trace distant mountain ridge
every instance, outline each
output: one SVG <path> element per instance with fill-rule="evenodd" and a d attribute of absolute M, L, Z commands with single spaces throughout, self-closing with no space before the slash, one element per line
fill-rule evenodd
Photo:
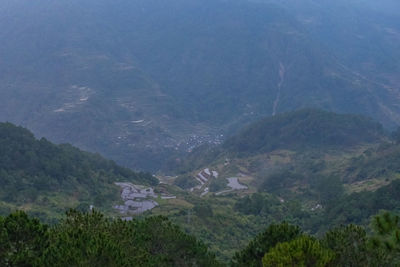
<path fill-rule="evenodd" d="M 234 131 L 247 123 L 266 116 L 307 107 L 313 107 L 344 113 L 367 114 L 390 128 L 400 124 L 400 116 L 398 79 L 400 56 L 398 15 L 381 13 L 381 9 L 363 8 L 362 1 L 289 1 L 155 0 L 99 0 L 23 1 L 0 0 L 0 72 L 0 121 L 10 121 L 27 127 L 37 135 L 58 143 L 68 142 L 90 151 L 98 152 L 134 169 L 159 170 L 168 156 L 182 153 L 202 143 L 219 143 L 219 135 Z"/>

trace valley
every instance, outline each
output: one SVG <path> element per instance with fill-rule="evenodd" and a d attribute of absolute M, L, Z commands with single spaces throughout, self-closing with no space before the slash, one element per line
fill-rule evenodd
<path fill-rule="evenodd" d="M 400 257 L 400 53 L 400 2 L 396 0 L 295 0 L 17 0 L 0 0 L 0 266 L 354 266 L 400 266 Z"/>
<path fill-rule="evenodd" d="M 0 213 L 5 214 L 15 209 L 21 209 L 47 222 L 56 223 L 67 208 L 75 208 L 82 211 L 99 210 L 111 217 L 131 221 L 159 215 L 166 216 L 186 232 L 197 237 L 211 250 L 215 252 L 218 259 L 227 262 L 255 236 L 272 223 L 284 220 L 300 226 L 306 231 L 318 236 L 334 226 L 351 223 L 365 225 L 381 209 L 396 211 L 399 203 L 397 187 L 400 183 L 398 157 L 400 149 L 396 140 L 387 136 L 380 125 L 370 119 L 355 115 L 342 115 L 319 110 L 307 109 L 265 118 L 246 127 L 220 145 L 211 144 L 195 149 L 188 157 L 180 159 L 173 176 L 157 174 L 157 178 L 147 173 L 135 173 L 97 155 L 81 151 L 68 145 L 54 145 L 43 139 L 38 141 L 25 129 L 8 124 L 0 125 L 0 140 L 8 140 L 0 146 L 4 152 L 0 161 L 3 189 L 0 193 Z M 22 151 L 24 156 L 13 164 L 12 158 L 19 156 L 11 151 Z M 29 178 L 30 184 L 18 177 L 18 172 Z M 9 150 L 10 145 L 22 148 Z M 388 194 L 391 201 L 383 201 Z"/>
<path fill-rule="evenodd" d="M 291 223 L 299 225 L 307 231 L 316 235 L 321 235 L 329 228 L 343 224 L 354 223 L 361 224 L 368 223 L 368 218 L 381 208 L 396 209 L 393 202 L 381 202 L 381 198 L 400 183 L 396 155 L 399 150 L 398 145 L 394 144 L 373 121 L 359 116 L 341 115 L 315 110 L 301 110 L 301 111 L 278 115 L 260 121 L 243 129 L 222 144 L 207 149 L 194 150 L 189 158 L 181 161 L 184 168 L 175 176 L 157 175 L 161 183 L 154 188 L 154 192 L 162 192 L 175 197 L 171 199 L 155 199 L 159 205 L 140 216 L 159 215 L 168 215 L 171 221 L 181 226 L 185 231 L 198 237 L 217 253 L 218 258 L 226 261 L 255 234 L 269 224 L 284 219 Z M 374 162 L 383 156 L 389 162 L 386 166 Z M 244 149 L 244 143 L 251 139 L 251 147 Z M 373 171 L 362 171 L 368 164 Z M 299 133 L 308 133 L 305 140 Z M 271 148 L 267 146 L 269 141 L 276 146 Z M 286 135 L 276 133 L 283 129 Z M 366 207 L 364 198 L 370 199 Z M 359 213 L 364 215 L 355 216 L 351 213 Z M 204 164 L 204 158 L 209 160 Z"/>

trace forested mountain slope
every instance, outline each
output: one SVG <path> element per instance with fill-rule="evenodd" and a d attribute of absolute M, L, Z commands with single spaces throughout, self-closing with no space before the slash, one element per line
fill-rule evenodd
<path fill-rule="evenodd" d="M 399 204 L 399 165 L 397 161 L 400 145 L 389 140 L 383 133 L 379 124 L 360 116 L 340 115 L 318 110 L 303 110 L 280 115 L 253 124 L 241 132 L 252 131 L 248 136 L 262 147 L 262 140 L 253 136 L 257 129 L 265 135 L 274 125 L 276 129 L 290 127 L 301 121 L 306 134 L 330 133 L 335 137 L 333 142 L 308 142 L 298 137 L 296 131 L 287 131 L 282 137 L 285 145 L 271 150 L 255 149 L 239 155 L 235 150 L 223 152 L 224 144 L 211 161 L 178 177 L 158 177 L 163 181 L 153 190 L 174 197 L 157 198 L 158 206 L 139 217 L 146 217 L 150 215 L 167 215 L 170 220 L 197 237 L 216 253 L 218 258 L 226 262 L 251 239 L 269 224 L 285 220 L 301 226 L 306 232 L 321 235 L 331 227 L 349 223 L 368 224 L 370 218 L 382 209 L 397 211 Z M 111 209 L 114 203 L 120 202 L 115 181 L 129 181 L 142 184 L 154 185 L 157 181 L 150 175 L 134 173 L 96 155 L 81 151 L 69 145 L 54 145 L 44 139 L 36 140 L 29 131 L 4 122 L 0 127 L 1 169 L 1 213 L 5 214 L 17 208 L 22 209 L 46 221 L 57 218 L 69 207 L 77 207 L 82 210 L 87 210 L 92 205 L 116 217 L 130 215 L 119 215 Z M 203 177 L 212 172 L 207 182 L 199 188 L 189 189 L 198 184 L 199 172 Z M 230 188 L 227 178 L 236 180 L 239 189 Z M 182 186 L 182 181 L 189 181 L 189 188 Z M 269 127 L 252 127 L 258 124 Z"/>
<path fill-rule="evenodd" d="M 220 258 L 227 259 L 251 236 L 261 231 L 263 225 L 284 220 L 301 226 L 305 231 L 318 235 L 324 234 L 329 228 L 350 223 L 367 225 L 373 215 L 384 209 L 398 212 L 400 167 L 398 156 L 400 146 L 398 142 L 387 135 L 380 124 L 363 116 L 337 114 L 320 110 L 308 109 L 278 115 L 263 119 L 248 126 L 219 146 L 212 146 L 195 149 L 186 159 L 182 159 L 175 170 L 178 177 L 162 177 L 163 182 L 172 184 L 186 191 L 186 194 L 176 193 L 179 199 L 185 199 L 185 203 L 175 202 L 176 206 L 169 205 L 161 206 L 153 210 L 153 214 L 168 212 L 170 219 L 205 241 L 210 243 Z"/>
<path fill-rule="evenodd" d="M 181 160 L 177 161 L 171 161 L 168 170 L 182 171 L 200 168 L 216 160 L 220 160 L 224 158 L 249 157 L 265 154 L 275 151 L 284 150 L 299 152 L 320 151 L 323 152 L 345 150 L 349 150 L 367 144 L 374 144 L 384 140 L 386 134 L 381 124 L 378 123 L 369 118 L 359 115 L 341 114 L 315 109 L 303 109 L 295 111 L 284 113 L 274 116 L 270 116 L 249 124 L 241 129 L 235 134 L 229 137 L 220 145 L 207 145 L 200 147 Z"/>
<path fill-rule="evenodd" d="M 230 138 L 223 144 L 223 148 L 238 154 L 253 154 L 269 152 L 278 149 L 285 149 L 296 150 L 304 148 L 315 148 L 320 150 L 332 148 L 336 149 L 343 148 L 348 148 L 365 143 L 372 143 L 381 140 L 384 134 L 382 126 L 372 120 L 362 116 L 352 115 L 342 115 L 320 110 L 306 109 L 266 118 L 251 124 L 234 136 Z"/>
<path fill-rule="evenodd" d="M 104 210 L 110 210 L 113 203 L 119 200 L 119 188 L 113 183 L 127 181 L 150 185 L 158 184 L 158 180 L 150 174 L 142 173 L 136 173 L 98 155 L 82 151 L 68 144 L 55 145 L 44 139 L 37 140 L 32 133 L 22 127 L 18 127 L 10 123 L 0 123 L 0 209 L 2 214 L 15 209 L 23 209 L 36 214 L 44 219 L 54 218 L 61 215 L 67 209 L 79 206 L 87 210 L 91 204 Z"/>

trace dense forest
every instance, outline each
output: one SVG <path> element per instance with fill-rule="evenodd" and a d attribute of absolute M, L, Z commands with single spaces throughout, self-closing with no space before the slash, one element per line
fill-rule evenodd
<path fill-rule="evenodd" d="M 37 219 L 28 217 L 24 212 L 16 212 L 6 217 L 0 217 L 0 266 L 141 266 L 219 266 L 213 254 L 209 252 L 206 246 L 195 238 L 184 233 L 176 226 L 171 224 L 165 217 L 151 217 L 141 221 L 135 221 L 109 220 L 100 213 L 93 211 L 89 213 L 81 213 L 71 209 L 63 220 L 57 225 L 50 227 L 41 223 Z"/>
<path fill-rule="evenodd" d="M 339 114 L 318 109 L 303 109 L 295 111 L 284 113 L 264 118 L 252 123 L 238 130 L 224 141 L 222 145 L 204 145 L 197 148 L 191 153 L 181 160 L 178 164 L 172 160 L 166 163 L 165 171 L 174 171 L 180 173 L 184 173 L 201 167 L 211 163 L 222 157 L 247 157 L 279 150 L 290 150 L 298 152 L 307 151 L 347 150 L 365 144 L 378 143 L 384 140 L 386 134 L 381 124 L 365 116 L 349 114 Z"/>
<path fill-rule="evenodd" d="M 50 227 L 22 212 L 15 212 L 5 217 L 0 217 L 0 266 L 196 266 L 224 266 L 205 245 L 194 237 L 186 234 L 163 217 L 150 217 L 143 220 L 122 221 L 106 219 L 102 214 L 95 211 L 88 213 L 81 213 L 71 209 L 65 218 L 56 225 Z M 400 219 L 397 215 L 387 212 L 383 212 L 373 218 L 371 224 L 371 233 L 367 235 L 367 229 L 350 224 L 331 229 L 321 238 L 314 237 L 302 231 L 300 227 L 286 223 L 271 224 L 245 247 L 234 255 L 229 264 L 231 266 L 394 266 L 400 265 Z"/>
<path fill-rule="evenodd" d="M 10 123 L 0 123 L 0 214 L 5 214 L 16 208 L 23 208 L 44 219 L 63 213 L 68 208 L 79 206 L 86 209 L 91 205 L 106 208 L 112 206 L 112 202 L 119 199 L 118 188 L 112 183 L 120 181 L 128 181 L 152 185 L 157 184 L 159 180 L 147 173 L 136 173 L 127 168 L 119 166 L 114 162 L 103 158 L 99 155 L 82 151 L 68 144 L 56 145 L 43 138 L 38 141 L 31 132 L 24 128 L 16 126 Z"/>
<path fill-rule="evenodd" d="M 319 150 L 333 148 L 346 148 L 364 143 L 378 142 L 383 136 L 383 127 L 378 123 L 366 117 L 357 115 L 340 114 L 314 109 L 306 109 L 285 113 L 275 116 L 266 118 L 251 124 L 237 134 L 226 141 L 223 146 L 226 150 L 240 154 L 250 154 L 263 153 L 279 149 L 289 149 L 296 150 L 310 148 L 315 148 Z"/>

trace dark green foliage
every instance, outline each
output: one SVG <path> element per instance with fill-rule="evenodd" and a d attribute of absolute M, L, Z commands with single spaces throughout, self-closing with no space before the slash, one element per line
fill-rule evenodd
<path fill-rule="evenodd" d="M 195 206 L 193 209 L 196 214 L 199 218 L 203 218 L 212 217 L 213 215 L 213 211 L 211 205 L 210 205 L 207 203 L 200 203 L 196 205 Z"/>
<path fill-rule="evenodd" d="M 369 191 L 365 191 L 358 193 L 353 193 L 342 198 L 338 201 L 331 202 L 326 208 L 325 219 L 326 224 L 334 225 L 347 224 L 351 223 L 367 225 L 371 216 L 378 213 L 382 209 L 395 211 L 399 209 L 400 205 L 400 180 L 395 180 L 388 185 L 384 186 L 373 192 Z"/>
<path fill-rule="evenodd" d="M 275 207 L 279 204 L 279 200 L 271 196 L 267 196 L 259 193 L 255 193 L 251 195 L 247 195 L 237 201 L 234 206 L 234 209 L 239 212 L 249 215 L 249 214 L 256 215 L 267 215 L 270 211 L 271 208 Z"/>
<path fill-rule="evenodd" d="M 0 169 L 6 173 L 14 173 L 19 171 L 35 179 L 31 183 L 35 186 L 40 188 L 46 185 L 46 179 L 41 177 L 51 178 L 56 183 L 60 183 L 72 176 L 81 183 L 91 183 L 89 178 L 94 170 L 101 173 L 105 181 L 110 181 L 110 176 L 117 177 L 125 177 L 130 180 L 144 183 L 157 184 L 157 180 L 153 176 L 143 173 L 137 174 L 126 168 L 121 167 L 117 165 L 112 161 L 104 159 L 100 155 L 85 152 L 66 144 L 57 146 L 44 139 L 36 140 L 31 132 L 21 127 L 17 127 L 9 123 L 0 123 L 0 158 Z"/>
<path fill-rule="evenodd" d="M 390 263 L 390 266 L 400 266 L 400 218 L 398 215 L 385 211 L 374 217 L 372 221 L 372 227 L 374 234 L 370 242 L 372 249 L 376 250 L 380 250 L 384 251 L 386 256 L 386 260 Z"/>
<path fill-rule="evenodd" d="M 347 182 L 359 181 L 379 177 L 390 177 L 390 176 L 400 172 L 400 145 L 396 144 L 387 143 L 383 143 L 376 149 L 371 149 L 367 151 L 362 155 L 353 158 L 349 164 L 348 168 L 344 174 Z"/>
<path fill-rule="evenodd" d="M 209 185 L 209 188 L 210 192 L 215 192 L 222 191 L 225 187 L 226 189 L 227 184 L 227 180 L 223 178 L 214 178 L 216 179 L 212 179 Z"/>
<path fill-rule="evenodd" d="M 150 253 L 150 257 L 154 260 L 154 258 L 162 264 L 160 265 L 171 266 L 217 266 L 219 265 L 213 254 L 208 251 L 207 246 L 196 240 L 196 238 L 183 233 L 177 226 L 173 225 L 164 217 L 153 217 L 143 220 L 145 221 L 139 223 L 136 230 L 139 233 L 145 233 L 144 237 L 147 242 L 143 242 L 144 246 L 148 248 Z"/>
<path fill-rule="evenodd" d="M 291 112 L 267 118 L 252 124 L 235 136 L 227 140 L 224 144 L 224 148 L 229 151 L 245 155 L 269 152 L 278 149 L 297 149 L 312 148 L 323 149 L 347 147 L 365 143 L 378 141 L 382 138 L 383 130 L 381 125 L 365 117 L 354 115 L 342 115 L 320 110 L 306 109 L 298 111 Z"/>
<path fill-rule="evenodd" d="M 38 259 L 42 257 L 43 251 L 48 247 L 48 235 L 47 226 L 40 223 L 38 219 L 34 218 L 30 218 L 23 212 L 18 211 L 9 215 L 6 217 L 0 217 L 0 266 L 30 266 L 33 264 L 37 264 Z"/>
<path fill-rule="evenodd" d="M 301 182 L 305 180 L 306 178 L 302 173 L 290 171 L 288 170 L 281 170 L 273 173 L 264 178 L 264 181 L 259 188 L 260 191 L 271 192 L 278 193 L 279 191 L 287 189 L 295 183 Z"/>
<path fill-rule="evenodd" d="M 297 266 L 302 267 L 319 267 L 336 266 L 332 264 L 334 257 L 334 253 L 328 249 L 324 248 L 319 241 L 312 237 L 303 235 L 291 241 L 279 243 L 274 247 L 266 253 L 262 260 L 264 266 L 269 267 Z"/>
<path fill-rule="evenodd" d="M 291 225 L 287 223 L 282 223 L 280 224 L 273 224 L 268 227 L 264 232 L 260 234 L 252 240 L 246 248 L 241 251 L 236 253 L 233 258 L 231 265 L 234 266 L 255 266 L 262 266 L 262 259 L 267 252 L 281 242 L 285 242 L 290 241 L 298 237 L 302 233 L 299 227 Z"/>
<path fill-rule="evenodd" d="M 99 155 L 82 151 L 68 144 L 55 145 L 44 139 L 36 140 L 32 133 L 21 127 L 17 127 L 9 123 L 0 123 L 0 200 L 18 206 L 27 203 L 33 203 L 47 207 L 51 206 L 49 198 L 51 194 L 56 192 L 65 197 L 63 203 L 58 207 L 52 207 L 54 212 L 63 213 L 62 207 L 68 206 L 68 202 L 65 198 L 74 196 L 81 202 L 88 202 L 97 206 L 111 206 L 112 201 L 118 200 L 118 188 L 112 184 L 120 180 L 154 185 L 158 183 L 158 179 L 147 173 L 136 173 L 126 168 L 119 166 L 114 162 L 103 158 Z"/>
<path fill-rule="evenodd" d="M 23 212 L 18 211 L 5 217 L 0 217 L 0 266 L 222 266 L 206 246 L 194 237 L 186 234 L 162 216 L 150 217 L 140 220 L 125 221 L 108 219 L 98 212 L 83 213 L 70 209 L 66 218 L 50 228 L 35 219 L 30 218 Z M 372 225 L 374 232 L 373 236 L 367 236 L 365 228 L 353 225 L 343 226 L 329 230 L 321 240 L 302 234 L 301 229 L 288 223 L 272 224 L 264 232 L 253 239 L 246 248 L 234 255 L 230 264 L 232 266 L 310 266 L 398 266 L 400 258 L 399 217 L 391 213 L 385 212 L 373 218 Z"/>
<path fill-rule="evenodd" d="M 316 182 L 315 183 L 315 189 L 319 194 L 319 198 L 322 205 L 327 205 L 333 202 L 335 202 L 341 198 L 344 192 L 344 189 L 342 181 L 337 177 L 335 176 L 321 176 L 323 177 L 318 177 Z"/>
<path fill-rule="evenodd" d="M 95 211 L 88 213 L 82 213 L 72 210 L 67 213 L 66 218 L 49 230 L 36 219 L 30 219 L 23 211 L 12 214 L 5 218 L 0 217 L 0 257 L 2 266 L 148 266 L 220 266 L 213 254 L 209 252 L 206 246 L 195 238 L 184 233 L 176 226 L 172 224 L 164 217 L 152 217 L 141 220 L 126 221 L 106 219 L 103 215 Z"/>
<path fill-rule="evenodd" d="M 322 240 L 322 244 L 326 247 L 332 250 L 335 254 L 334 266 L 351 266 L 355 267 L 374 266 L 384 266 L 382 257 L 379 253 L 379 250 L 369 248 L 367 234 L 365 228 L 351 224 L 349 225 L 335 228 L 327 232 Z"/>
<path fill-rule="evenodd" d="M 345 266 L 361 267 L 368 266 L 374 267 L 387 266 L 399 266 L 399 225 L 399 217 L 392 213 L 384 212 L 372 219 L 372 227 L 374 231 L 372 236 L 367 234 L 367 229 L 361 226 L 351 224 L 330 229 L 320 240 L 308 235 L 302 234 L 298 227 L 295 235 L 287 240 L 282 239 L 271 245 L 266 238 L 256 246 L 253 245 L 260 241 L 260 236 L 256 237 L 250 242 L 248 247 L 237 253 L 234 257 L 231 264 L 233 266 L 261 266 L 261 262 L 257 261 L 250 261 L 259 257 L 249 251 L 250 245 L 254 248 L 258 248 L 258 252 L 266 251 L 262 261 L 265 266 Z M 263 248 L 259 245 L 266 245 L 270 245 L 267 249 Z"/>
<path fill-rule="evenodd" d="M 123 248 L 113 237 L 110 232 L 112 223 L 104 219 L 103 215 L 95 211 L 91 213 L 80 213 L 72 210 L 67 213 L 67 218 L 51 230 L 50 239 L 50 247 L 44 251 L 44 256 L 41 260 L 41 264 L 45 266 L 122 266 L 126 266 L 131 263 L 124 253 Z"/>
<path fill-rule="evenodd" d="M 175 179 L 174 184 L 175 185 L 183 189 L 188 189 L 193 187 L 199 184 L 199 182 L 191 176 L 182 175 L 180 176 L 179 176 Z"/>

